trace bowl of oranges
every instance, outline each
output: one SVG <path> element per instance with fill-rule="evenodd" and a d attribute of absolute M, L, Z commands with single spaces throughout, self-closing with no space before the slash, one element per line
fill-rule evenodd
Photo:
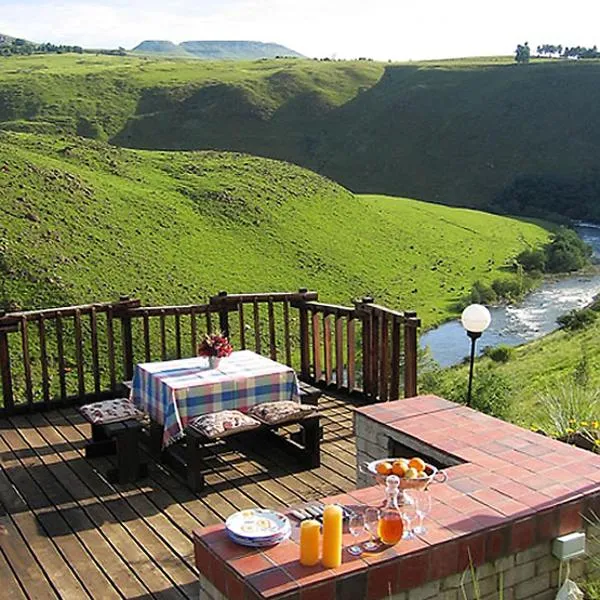
<path fill-rule="evenodd" d="M 379 484 L 385 484 L 386 477 L 392 474 L 397 475 L 400 479 L 400 487 L 403 489 L 426 489 L 429 484 L 433 481 L 442 482 L 446 481 L 447 477 L 445 473 L 417 456 L 412 458 L 386 458 L 373 461 L 365 464 L 363 470 L 367 472 L 373 476 Z"/>

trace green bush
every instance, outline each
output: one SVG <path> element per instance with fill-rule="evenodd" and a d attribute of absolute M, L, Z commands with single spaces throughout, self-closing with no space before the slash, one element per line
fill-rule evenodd
<path fill-rule="evenodd" d="M 543 249 L 528 250 L 528 249 L 520 253 L 516 258 L 517 262 L 524 267 L 525 272 L 544 272 L 546 267 L 546 256 Z"/>
<path fill-rule="evenodd" d="M 494 280 L 492 287 L 498 298 L 500 298 L 510 302 L 517 301 L 522 295 L 523 291 L 522 286 L 518 281 L 506 279 Z"/>
<path fill-rule="evenodd" d="M 574 427 L 579 423 L 594 422 L 600 413 L 600 390 L 579 384 L 573 379 L 566 379 L 549 385 L 539 398 L 539 403 L 543 410 L 539 412 L 542 416 L 540 424 L 544 431 L 556 437 L 565 437 L 573 432 Z"/>
<path fill-rule="evenodd" d="M 597 319 L 597 311 L 591 308 L 585 308 L 580 310 L 572 310 L 568 313 L 560 316 L 557 320 L 557 323 L 564 329 L 575 331 L 583 329 L 592 324 Z"/>
<path fill-rule="evenodd" d="M 509 361 L 514 355 L 514 348 L 505 344 L 501 344 L 494 347 L 486 347 L 483 352 L 483 354 L 495 362 L 505 363 Z"/>
<path fill-rule="evenodd" d="M 471 290 L 470 299 L 471 303 L 485 304 L 492 304 L 496 302 L 498 298 L 495 291 L 487 284 L 478 280 L 473 285 Z"/>
<path fill-rule="evenodd" d="M 547 272 L 568 272 L 577 270 L 582 268 L 588 263 L 591 256 L 591 247 L 582 240 L 574 230 L 561 227 L 550 244 L 546 248 L 546 268 Z"/>

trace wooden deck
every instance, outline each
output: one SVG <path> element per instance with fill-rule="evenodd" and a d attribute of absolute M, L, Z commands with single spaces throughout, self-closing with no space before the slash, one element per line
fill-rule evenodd
<path fill-rule="evenodd" d="M 196 574 L 190 533 L 194 527 L 220 522 L 237 509 L 255 506 L 281 507 L 352 489 L 355 485 L 355 452 L 350 401 L 341 397 L 323 396 L 320 401 L 324 431 L 321 467 L 310 471 L 297 471 L 292 459 L 267 448 L 218 446 L 210 456 L 206 490 L 197 495 L 192 493 L 178 476 L 160 464 L 149 462 L 149 477 L 134 485 L 111 485 L 103 477 L 112 460 L 107 458 L 85 461 L 82 446 L 90 434 L 89 426 L 73 408 L 0 420 L 0 523 L 6 526 L 9 535 L 0 538 L 0 567 L 1 597 L 6 599 L 163 598 L 197 598 Z"/>

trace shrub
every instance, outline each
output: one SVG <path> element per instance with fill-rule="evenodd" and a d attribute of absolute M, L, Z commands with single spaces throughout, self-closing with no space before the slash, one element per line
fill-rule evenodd
<path fill-rule="evenodd" d="M 572 434 L 581 423 L 595 423 L 600 413 L 600 390 L 583 386 L 572 380 L 564 380 L 548 386 L 539 398 L 543 416 L 540 424 L 545 431 L 557 437 L 566 437 Z"/>
<path fill-rule="evenodd" d="M 471 290 L 470 299 L 472 303 L 485 304 L 492 304 L 496 302 L 498 298 L 495 291 L 487 284 L 480 281 L 476 281 L 473 285 Z"/>
<path fill-rule="evenodd" d="M 492 284 L 492 288 L 498 297 L 508 301 L 516 301 L 521 297 L 523 290 L 518 281 L 505 279 L 501 280 L 495 280 Z"/>
<path fill-rule="evenodd" d="M 592 324 L 597 319 L 597 311 L 590 308 L 585 308 L 578 310 L 573 310 L 566 314 L 562 315 L 557 319 L 557 323 L 564 329 L 574 331 L 583 329 Z"/>
<path fill-rule="evenodd" d="M 578 235 L 574 230 L 561 227 L 550 244 L 546 248 L 546 270 L 549 272 L 569 272 L 583 268 L 589 261 L 591 254 L 591 248 Z"/>
<path fill-rule="evenodd" d="M 544 272 L 546 265 L 546 256 L 544 250 L 540 249 L 534 250 L 525 250 L 516 257 L 517 262 L 522 265 L 525 271 L 530 272 Z"/>
<path fill-rule="evenodd" d="M 504 363 L 508 362 L 514 355 L 514 348 L 505 344 L 501 344 L 495 347 L 486 347 L 482 353 L 493 361 Z"/>

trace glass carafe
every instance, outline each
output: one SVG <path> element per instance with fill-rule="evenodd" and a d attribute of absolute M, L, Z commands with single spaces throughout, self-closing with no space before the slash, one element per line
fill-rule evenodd
<path fill-rule="evenodd" d="M 385 506 L 381 509 L 378 530 L 378 535 L 383 544 L 393 545 L 402 539 L 403 531 L 403 520 L 398 503 L 400 479 L 395 475 L 389 475 L 386 479 L 386 501 Z"/>

